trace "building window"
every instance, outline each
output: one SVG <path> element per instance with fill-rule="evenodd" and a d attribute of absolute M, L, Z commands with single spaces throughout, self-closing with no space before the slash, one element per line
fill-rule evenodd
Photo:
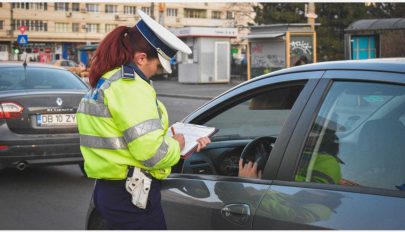
<path fill-rule="evenodd" d="M 79 32 L 79 23 L 72 23 L 72 32 Z"/>
<path fill-rule="evenodd" d="M 7 52 L 8 50 L 8 45 L 1 45 L 0 43 L 0 52 Z"/>
<path fill-rule="evenodd" d="M 20 2 L 15 2 L 17 3 L 12 3 L 12 8 L 28 9 L 31 8 L 29 7 L 30 3 L 26 2 L 28 3 Z"/>
<path fill-rule="evenodd" d="M 56 4 L 55 2 L 54 8 L 55 6 L 55 11 L 69 11 L 69 3 L 58 2 Z"/>
<path fill-rule="evenodd" d="M 227 11 L 226 14 L 226 19 L 235 19 L 235 15 L 234 12 L 230 11 Z"/>
<path fill-rule="evenodd" d="M 29 9 L 42 10 L 47 10 L 47 3 L 36 3 L 32 2 L 30 3 L 29 4 Z"/>
<path fill-rule="evenodd" d="M 27 26 L 27 31 L 47 31 L 47 23 L 46 21 L 36 20 L 13 20 L 12 29 L 17 31 L 20 26 Z"/>
<path fill-rule="evenodd" d="M 0 30 L 3 30 L 3 21 L 0 21 Z"/>
<path fill-rule="evenodd" d="M 99 12 L 99 5 L 97 4 L 86 4 L 86 10 L 89 12 Z"/>
<path fill-rule="evenodd" d="M 72 3 L 72 11 L 80 11 L 80 3 Z"/>
<path fill-rule="evenodd" d="M 4 6 L 2 5 L 4 4 L 0 3 L 0 8 Z"/>
<path fill-rule="evenodd" d="M 117 13 L 117 5 L 105 5 L 105 13 Z"/>
<path fill-rule="evenodd" d="M 214 19 L 221 19 L 221 11 L 212 11 L 212 13 L 211 18 Z"/>
<path fill-rule="evenodd" d="M 141 7 L 141 10 L 146 13 L 146 14 L 151 15 L 151 11 L 152 13 L 151 8 L 152 7 Z"/>
<path fill-rule="evenodd" d="M 110 32 L 116 28 L 118 26 L 115 24 L 106 24 L 105 27 L 105 31 L 106 33 Z"/>
<path fill-rule="evenodd" d="M 173 8 L 167 8 L 167 16 L 172 16 L 177 17 L 177 14 L 178 10 Z"/>
<path fill-rule="evenodd" d="M 124 14 L 132 14 L 132 15 L 136 14 L 136 7 L 134 6 L 124 6 Z"/>
<path fill-rule="evenodd" d="M 69 24 L 67 23 L 55 23 L 55 31 L 58 32 L 68 32 L 68 30 Z"/>
<path fill-rule="evenodd" d="M 90 23 L 86 24 L 86 32 L 91 33 L 99 33 L 99 24 L 88 24 Z"/>
<path fill-rule="evenodd" d="M 206 10 L 196 9 L 189 9 L 185 8 L 184 10 L 184 14 L 185 18 L 206 18 L 207 11 Z"/>

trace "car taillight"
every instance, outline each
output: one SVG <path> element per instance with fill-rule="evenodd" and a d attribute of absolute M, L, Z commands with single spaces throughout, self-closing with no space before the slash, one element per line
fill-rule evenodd
<path fill-rule="evenodd" d="M 1 119 L 20 118 L 24 109 L 22 106 L 16 103 L 12 102 L 0 102 L 0 119 Z"/>

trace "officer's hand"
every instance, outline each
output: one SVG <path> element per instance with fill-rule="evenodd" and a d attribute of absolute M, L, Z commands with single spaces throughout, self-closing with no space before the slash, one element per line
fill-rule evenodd
<path fill-rule="evenodd" d="M 346 179 L 341 178 L 343 179 L 340 179 L 338 183 L 339 185 L 352 186 L 359 186 L 361 185 L 357 183 Z"/>
<path fill-rule="evenodd" d="M 211 144 L 211 141 L 209 137 L 201 137 L 203 138 L 199 138 L 197 141 L 198 144 L 197 149 L 196 151 L 198 152 L 202 149 L 206 147 L 210 142 Z"/>
<path fill-rule="evenodd" d="M 176 134 L 172 136 L 174 137 L 173 138 L 178 141 L 180 146 L 180 150 L 182 150 L 184 148 L 185 144 L 185 139 L 183 134 Z"/>
<path fill-rule="evenodd" d="M 262 173 L 261 169 L 259 172 L 257 169 L 258 164 L 256 163 L 252 164 L 254 163 L 251 161 L 245 165 L 243 165 L 243 159 L 240 159 L 239 162 L 239 171 L 238 176 L 241 177 L 255 178 L 256 179 L 261 178 L 262 174 Z"/>

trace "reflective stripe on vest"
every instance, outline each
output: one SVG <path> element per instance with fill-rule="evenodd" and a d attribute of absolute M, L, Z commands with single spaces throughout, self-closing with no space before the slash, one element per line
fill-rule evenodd
<path fill-rule="evenodd" d="M 123 137 L 107 137 L 107 138 L 95 136 L 85 135 L 80 135 L 80 145 L 82 146 L 94 148 L 107 149 L 122 149 L 127 148 L 127 145 Z"/>
<path fill-rule="evenodd" d="M 80 142 L 81 146 L 82 146 L 101 149 L 127 149 L 127 145 L 123 137 L 112 137 L 106 138 L 95 136 L 84 135 L 80 135 Z M 144 165 L 148 167 L 152 167 L 162 160 L 167 153 L 168 151 L 168 146 L 165 140 L 164 139 L 155 154 L 149 159 L 143 162 Z"/>
<path fill-rule="evenodd" d="M 332 177 L 331 177 L 324 173 L 316 170 L 313 170 L 312 172 L 311 181 L 314 182 L 320 182 L 318 181 L 313 180 L 317 178 L 318 178 L 322 180 L 326 181 L 326 183 L 332 184 L 336 184 Z"/>
<path fill-rule="evenodd" d="M 148 167 L 152 167 L 158 163 L 158 162 L 162 160 L 167 153 L 168 151 L 168 146 L 164 138 L 160 146 L 155 154 L 149 159 L 143 162 L 144 165 Z"/>
<path fill-rule="evenodd" d="M 108 117 L 111 118 L 111 115 L 108 108 L 102 103 L 99 103 L 95 101 L 87 99 L 83 99 L 81 103 L 78 108 L 77 112 L 94 116 L 104 117 Z"/>
<path fill-rule="evenodd" d="M 136 125 L 127 129 L 123 134 L 124 134 L 124 137 L 127 143 L 129 143 L 139 137 L 143 135 L 156 130 L 161 129 L 163 130 L 163 128 L 159 119 L 150 119 Z"/>

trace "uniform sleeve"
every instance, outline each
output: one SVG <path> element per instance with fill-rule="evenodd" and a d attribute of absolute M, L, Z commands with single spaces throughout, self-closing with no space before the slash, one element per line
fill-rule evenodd
<path fill-rule="evenodd" d="M 170 137 L 166 136 L 166 131 L 161 122 L 156 103 L 156 95 L 152 87 L 139 78 L 134 80 L 120 80 L 105 91 L 105 102 L 108 106 L 110 112 L 117 128 L 121 131 L 129 151 L 134 158 L 142 163 L 146 169 L 163 169 L 168 168 L 174 165 L 179 161 L 180 155 L 180 148 L 177 141 Z"/>

